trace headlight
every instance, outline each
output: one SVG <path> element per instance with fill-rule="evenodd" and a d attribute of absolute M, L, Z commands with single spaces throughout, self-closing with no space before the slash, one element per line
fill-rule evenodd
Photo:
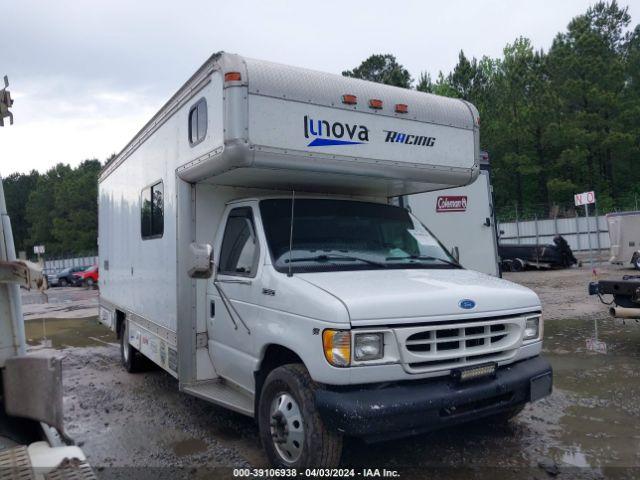
<path fill-rule="evenodd" d="M 323 347 L 326 360 L 332 365 L 338 367 L 345 367 L 349 366 L 351 359 L 351 336 L 350 331 L 340 330 L 328 330 L 323 331 L 322 340 L 323 338 Z"/>
<path fill-rule="evenodd" d="M 354 354 L 355 360 L 362 361 L 375 360 L 383 358 L 384 352 L 383 333 L 363 333 L 361 334 L 356 334 L 354 344 Z"/>
<path fill-rule="evenodd" d="M 530 317 L 526 319 L 525 329 L 524 334 L 523 341 L 527 341 L 534 340 L 541 338 L 541 331 L 542 327 L 541 323 L 541 319 L 540 315 L 535 317 Z"/>

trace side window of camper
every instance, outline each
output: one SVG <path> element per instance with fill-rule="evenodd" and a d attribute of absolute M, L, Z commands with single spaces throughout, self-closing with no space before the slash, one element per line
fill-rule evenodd
<path fill-rule="evenodd" d="M 241 207 L 235 209 L 230 212 L 225 229 L 220 255 L 219 272 L 223 274 L 238 276 L 245 276 L 254 277 L 256 273 L 259 256 L 259 247 L 255 231 L 252 210 L 248 207 Z"/>
<path fill-rule="evenodd" d="M 141 235 L 143 239 L 161 238 L 164 231 L 164 189 L 163 182 L 159 182 L 142 190 L 141 197 Z"/>
<path fill-rule="evenodd" d="M 190 108 L 188 120 L 189 123 L 188 128 L 189 142 L 192 147 L 203 141 L 206 135 L 208 118 L 207 111 L 207 104 L 205 99 L 201 98 Z"/>

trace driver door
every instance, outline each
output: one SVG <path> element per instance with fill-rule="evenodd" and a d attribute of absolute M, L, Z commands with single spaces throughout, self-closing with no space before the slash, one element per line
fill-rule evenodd
<path fill-rule="evenodd" d="M 218 235 L 215 245 L 217 264 L 217 274 L 209 282 L 207 294 L 209 351 L 217 374 L 250 392 L 253 392 L 255 361 L 256 356 L 253 350 L 254 341 L 251 334 L 254 329 L 260 309 L 254 300 L 258 299 L 261 268 L 261 248 L 256 229 L 255 214 L 252 204 L 235 204 L 227 207 L 224 217 L 224 227 Z"/>

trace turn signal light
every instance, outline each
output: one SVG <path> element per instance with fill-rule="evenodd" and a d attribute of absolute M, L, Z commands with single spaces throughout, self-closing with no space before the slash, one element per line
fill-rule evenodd
<path fill-rule="evenodd" d="M 323 331 L 322 337 L 323 341 L 323 347 L 326 360 L 332 365 L 336 367 L 345 367 L 349 366 L 351 359 L 351 336 L 349 331 L 341 330 L 332 330 L 328 329 Z"/>
<path fill-rule="evenodd" d="M 225 82 L 237 81 L 241 81 L 241 76 L 240 72 L 228 72 L 226 73 L 225 74 Z"/>
<path fill-rule="evenodd" d="M 357 104 L 357 97 L 354 95 L 348 94 L 344 94 L 342 97 L 342 103 L 344 104 L 353 105 Z"/>
<path fill-rule="evenodd" d="M 408 105 L 404 104 L 396 104 L 395 107 L 395 112 L 398 113 L 408 113 Z"/>
<path fill-rule="evenodd" d="M 377 99 L 370 99 L 369 102 L 369 107 L 373 109 L 382 109 L 383 107 L 383 103 L 381 100 Z"/>

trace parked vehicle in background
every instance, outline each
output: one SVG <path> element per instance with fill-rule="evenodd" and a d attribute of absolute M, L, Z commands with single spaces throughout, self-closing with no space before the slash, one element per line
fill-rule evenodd
<path fill-rule="evenodd" d="M 640 270 L 640 212 L 636 211 L 629 212 L 611 213 L 606 215 L 610 241 L 610 263 L 620 265 L 631 263 L 635 269 Z"/>
<path fill-rule="evenodd" d="M 501 261 L 501 266 L 503 271 L 521 271 L 527 268 L 568 268 L 578 263 L 570 247 L 566 241 L 562 236 L 558 235 L 553 239 L 554 245 L 548 244 L 543 245 L 535 244 L 499 244 L 498 250 Z"/>
<path fill-rule="evenodd" d="M 339 463 L 344 435 L 378 442 L 486 417 L 502 422 L 517 414 L 527 403 L 551 394 L 552 366 L 541 356 L 543 324 L 540 300 L 533 291 L 501 279 L 462 268 L 440 241 L 409 211 L 396 205 L 395 197 L 470 185 L 480 175 L 479 120 L 477 109 L 466 101 L 222 53 L 211 57 L 102 171 L 99 180 L 100 321 L 118 333 L 123 366 L 133 373 L 143 354 L 178 379 L 180 390 L 257 419 L 261 439 L 271 463 L 283 467 L 331 467 Z M 455 226 L 460 236 L 476 233 L 464 223 Z"/>
<path fill-rule="evenodd" d="M 99 269 L 97 265 L 94 265 L 82 271 L 73 274 L 73 285 L 78 286 L 84 286 L 90 288 L 98 284 L 99 278 Z"/>
<path fill-rule="evenodd" d="M 54 286 L 65 287 L 74 284 L 77 279 L 74 274 L 80 273 L 90 267 L 85 265 L 83 266 L 79 266 L 69 267 L 64 269 L 57 273 L 51 274 L 47 276 L 50 286 Z"/>

